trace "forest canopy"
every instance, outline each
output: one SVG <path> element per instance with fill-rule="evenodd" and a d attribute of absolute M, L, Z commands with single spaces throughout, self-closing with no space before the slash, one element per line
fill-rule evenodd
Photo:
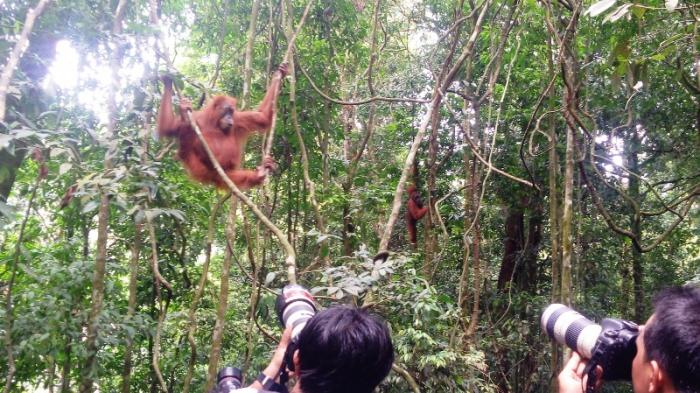
<path fill-rule="evenodd" d="M 549 303 L 567 303 L 595 321 L 610 316 L 643 323 L 652 311 L 651 299 L 661 288 L 700 282 L 700 5 L 691 0 L 339 0 L 87 1 L 11 0 L 0 3 L 0 382 L 4 392 L 206 392 L 212 388 L 218 368 L 235 364 L 249 383 L 267 363 L 282 331 L 273 307 L 280 288 L 293 281 L 310 289 L 322 308 L 344 303 L 364 308 L 388 321 L 395 350 L 393 370 L 378 389 L 383 392 L 551 392 L 565 353 L 540 331 L 540 314 Z M 216 96 L 237 97 L 221 108 L 230 115 L 232 133 L 250 128 L 252 135 L 225 146 L 213 136 Z M 200 142 L 207 139 L 215 158 L 237 153 L 222 169 L 250 170 L 250 182 L 224 182 Z M 170 134 L 161 131 L 165 80 L 173 80 Z M 270 125 L 250 114 L 272 102 Z M 199 162 L 215 180 L 192 179 Z M 608 391 L 631 391 L 628 383 Z M 172 136 L 185 128 L 188 138 Z"/>

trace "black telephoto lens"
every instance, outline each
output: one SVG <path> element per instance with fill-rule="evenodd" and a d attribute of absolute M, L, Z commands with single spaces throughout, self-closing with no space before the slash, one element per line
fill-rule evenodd
<path fill-rule="evenodd" d="M 217 377 L 217 387 L 214 393 L 228 393 L 233 391 L 242 387 L 242 371 L 235 367 L 228 366 L 223 368 L 218 372 Z"/>

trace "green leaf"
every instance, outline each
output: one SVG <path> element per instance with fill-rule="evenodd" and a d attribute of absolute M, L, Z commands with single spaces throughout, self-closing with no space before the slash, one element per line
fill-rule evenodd
<path fill-rule="evenodd" d="M 70 163 L 62 163 L 59 168 L 59 174 L 62 175 L 68 172 L 72 169 L 72 164 Z"/>
<path fill-rule="evenodd" d="M 664 53 L 659 53 L 650 57 L 651 60 L 658 61 L 662 61 L 666 59 L 667 55 Z"/>
<path fill-rule="evenodd" d="M 616 9 L 615 11 L 609 14 L 604 18 L 604 22 L 614 22 L 620 19 L 626 15 L 627 15 L 632 4 L 624 4 Z"/>
<path fill-rule="evenodd" d="M 15 140 L 16 139 L 21 139 L 26 138 L 37 135 L 38 134 L 34 131 L 27 129 L 18 129 L 20 130 L 16 130 L 13 132 Z"/>
<path fill-rule="evenodd" d="M 135 215 L 134 217 L 134 221 L 138 224 L 143 223 L 145 218 L 145 214 L 144 214 L 143 210 L 138 210 Z"/>
<path fill-rule="evenodd" d="M 93 211 L 99 206 L 99 202 L 97 201 L 90 201 L 83 207 L 82 212 L 83 213 L 88 213 Z"/>
<path fill-rule="evenodd" d="M 0 201 L 0 215 L 4 215 L 5 216 L 10 217 L 14 215 L 16 211 L 14 207 L 5 203 L 6 202 Z"/>
<path fill-rule="evenodd" d="M 678 0 L 666 0 L 665 3 L 666 8 L 669 12 L 673 12 L 676 8 L 678 4 Z"/>
<path fill-rule="evenodd" d="M 584 15 L 590 15 L 591 17 L 595 17 L 606 11 L 616 3 L 616 0 L 602 0 L 590 6 L 585 12 Z"/>
<path fill-rule="evenodd" d="M 646 8 L 641 7 L 634 5 L 631 8 L 631 12 L 639 19 L 643 19 L 644 15 L 646 12 Z"/>
<path fill-rule="evenodd" d="M 11 141 L 14 139 L 13 136 L 6 134 L 0 134 L 0 149 L 2 149 L 8 147 Z"/>

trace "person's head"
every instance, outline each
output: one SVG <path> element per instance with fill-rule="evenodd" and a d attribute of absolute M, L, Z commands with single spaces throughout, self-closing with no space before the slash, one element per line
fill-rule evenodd
<path fill-rule="evenodd" d="M 640 330 L 637 342 L 637 354 L 633 362 L 632 379 L 635 393 L 660 392 L 700 393 L 700 288 L 681 287 L 668 289 L 658 294 L 654 301 L 654 313 Z"/>
<path fill-rule="evenodd" d="M 298 376 L 301 390 L 305 393 L 370 393 L 389 374 L 393 361 L 393 347 L 387 326 L 383 321 L 363 310 L 344 306 L 337 306 L 317 313 L 306 325 L 297 338 L 298 350 L 294 357 L 295 369 Z"/>

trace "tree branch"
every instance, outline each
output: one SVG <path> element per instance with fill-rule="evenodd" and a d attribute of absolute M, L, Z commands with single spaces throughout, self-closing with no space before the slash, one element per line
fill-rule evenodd
<path fill-rule="evenodd" d="M 688 199 L 685 206 L 676 220 L 659 236 L 647 246 L 642 245 L 640 240 L 634 233 L 619 226 L 615 222 L 609 211 L 605 208 L 595 188 L 588 178 L 585 168 L 584 161 L 579 161 L 578 164 L 581 176 L 590 192 L 595 206 L 599 213 L 603 216 L 604 220 L 610 229 L 617 233 L 630 239 L 637 250 L 642 253 L 649 252 L 665 240 L 668 236 L 687 216 L 696 199 L 700 193 L 700 189 L 694 191 Z"/>
<path fill-rule="evenodd" d="M 36 7 L 28 10 L 23 28 L 19 38 L 15 45 L 9 58 L 0 75 L 0 123 L 4 122 L 6 110 L 6 97 L 9 87 L 10 81 L 19 62 L 24 53 L 29 46 L 29 36 L 33 30 L 33 26 L 36 20 L 42 13 L 44 9 L 51 0 L 40 0 Z"/>
<path fill-rule="evenodd" d="M 287 276 L 290 284 L 296 284 L 296 255 L 293 248 L 280 229 L 275 226 L 259 209 L 231 180 L 226 174 L 211 150 L 206 140 L 203 136 L 201 131 L 192 116 L 192 112 L 188 111 L 187 115 L 190 122 L 190 125 L 195 132 L 214 167 L 224 183 L 228 186 L 232 193 L 244 203 L 270 231 L 274 233 L 278 239 L 287 255 L 285 260 L 285 264 L 287 268 Z"/>

